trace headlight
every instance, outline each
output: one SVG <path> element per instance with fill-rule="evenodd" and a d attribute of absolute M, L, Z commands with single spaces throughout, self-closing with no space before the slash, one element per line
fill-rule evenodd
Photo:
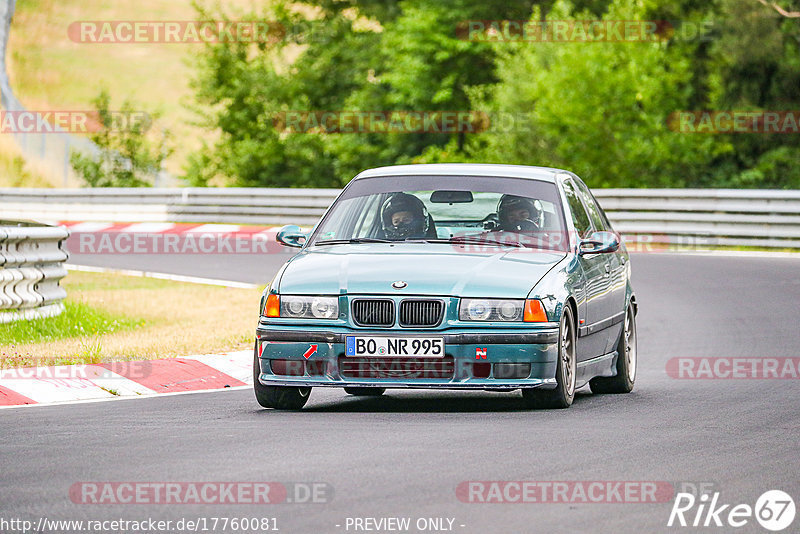
<path fill-rule="evenodd" d="M 522 321 L 525 301 L 521 300 L 474 299 L 462 299 L 460 303 L 459 314 L 459 319 L 463 321 Z"/>
<path fill-rule="evenodd" d="M 335 319 L 338 315 L 338 299 L 329 297 L 319 297 L 311 300 L 311 313 L 315 318 L 328 319 Z"/>
<path fill-rule="evenodd" d="M 482 299 L 461 299 L 459 310 L 459 319 L 463 321 L 491 321 L 544 322 L 548 321 L 547 315 L 541 302 L 537 299 L 518 300 Z"/>
<path fill-rule="evenodd" d="M 338 297 L 294 296 L 280 295 L 279 317 L 284 318 L 301 318 L 324 319 L 336 319 L 338 316 Z"/>

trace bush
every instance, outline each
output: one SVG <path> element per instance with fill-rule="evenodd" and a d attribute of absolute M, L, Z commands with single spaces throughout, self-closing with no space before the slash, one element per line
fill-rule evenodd
<path fill-rule="evenodd" d="M 168 135 L 165 131 L 159 141 L 148 140 L 147 131 L 153 120 L 132 120 L 132 118 L 146 116 L 141 112 L 135 110 L 132 102 L 126 101 L 118 113 L 110 111 L 110 96 L 103 90 L 93 102 L 97 113 L 98 129 L 90 134 L 90 138 L 100 150 L 98 154 L 87 154 L 75 151 L 70 156 L 71 167 L 90 187 L 142 187 L 151 185 L 154 178 L 161 169 L 162 163 L 171 151 L 166 146 Z M 126 121 L 123 125 L 120 120 Z"/>

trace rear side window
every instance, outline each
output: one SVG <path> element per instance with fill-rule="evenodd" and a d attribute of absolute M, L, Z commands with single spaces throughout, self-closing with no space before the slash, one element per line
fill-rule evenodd
<path fill-rule="evenodd" d="M 580 238 L 588 237 L 592 230 L 592 225 L 590 220 L 579 197 L 572 180 L 567 179 L 563 181 L 564 190 L 572 217 L 573 223 Z"/>

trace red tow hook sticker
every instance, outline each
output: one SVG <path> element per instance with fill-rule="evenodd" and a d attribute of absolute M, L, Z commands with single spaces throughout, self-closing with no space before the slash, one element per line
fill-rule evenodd
<path fill-rule="evenodd" d="M 317 352 L 318 344 L 314 344 L 309 347 L 309 348 L 303 355 L 305 359 L 309 359 L 311 356 Z"/>

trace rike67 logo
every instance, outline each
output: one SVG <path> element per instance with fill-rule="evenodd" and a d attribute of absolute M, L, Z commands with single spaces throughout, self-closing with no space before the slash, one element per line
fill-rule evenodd
<path fill-rule="evenodd" d="M 734 505 L 721 503 L 719 499 L 721 493 L 702 494 L 698 497 L 690 493 L 677 493 L 668 521 L 666 526 L 695 527 L 726 527 L 739 528 L 749 524 L 753 518 L 764 528 L 771 531 L 782 531 L 793 523 L 796 512 L 795 504 L 791 496 L 780 490 L 768 490 L 757 499 L 754 508 L 747 504 Z"/>

